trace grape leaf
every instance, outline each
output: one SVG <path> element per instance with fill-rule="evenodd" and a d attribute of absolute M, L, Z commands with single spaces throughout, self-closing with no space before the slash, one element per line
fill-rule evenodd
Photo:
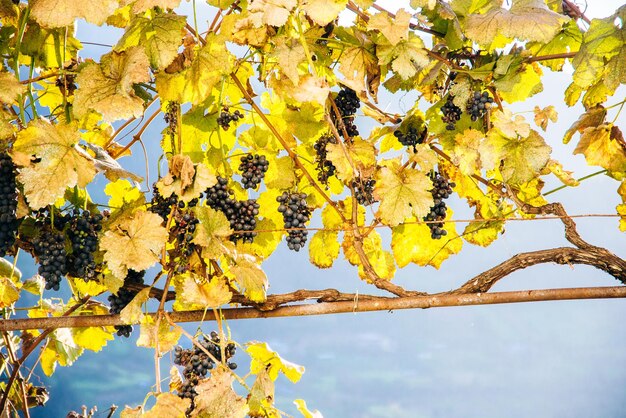
<path fill-rule="evenodd" d="M 136 324 L 142 321 L 144 315 L 142 309 L 142 305 L 149 299 L 150 289 L 148 286 L 137 293 L 129 303 L 121 310 L 120 314 L 120 318 L 124 323 L 129 324 Z"/>
<path fill-rule="evenodd" d="M 8 278 L 16 281 L 20 281 L 22 277 L 22 273 L 20 269 L 15 265 L 9 261 L 3 258 L 0 258 L 0 277 Z"/>
<path fill-rule="evenodd" d="M 100 242 L 100 249 L 104 251 L 104 259 L 112 273 L 119 278 L 125 277 L 129 269 L 140 271 L 147 269 L 156 263 L 159 259 L 161 250 L 164 246 L 168 236 L 167 230 L 162 225 L 162 218 L 153 212 L 138 211 L 131 215 L 120 219 L 105 232 Z"/>
<path fill-rule="evenodd" d="M 605 119 L 607 113 L 606 109 L 602 106 L 597 106 L 587 110 L 578 119 L 566 132 L 563 139 L 563 143 L 567 144 L 571 139 L 576 132 L 582 133 L 586 128 L 591 127 L 597 127 L 603 123 Z"/>
<path fill-rule="evenodd" d="M 86 327 L 84 328 L 76 328 L 72 331 L 74 340 L 78 346 L 91 351 L 97 352 L 101 351 L 103 347 L 107 345 L 107 341 L 112 341 L 114 338 L 111 332 L 102 327 Z M 109 311 L 101 313 L 106 315 Z"/>
<path fill-rule="evenodd" d="M 300 6 L 302 9 L 313 21 L 321 26 L 324 26 L 335 20 L 341 11 L 345 9 L 348 0 L 302 0 Z"/>
<path fill-rule="evenodd" d="M 518 71 L 511 69 L 502 77 L 497 79 L 494 83 L 499 95 L 507 102 L 512 103 L 525 100 L 529 97 L 542 91 L 543 87 L 541 80 L 542 71 L 537 63 L 521 65 Z"/>
<path fill-rule="evenodd" d="M 205 206 L 196 208 L 196 216 L 199 222 L 196 228 L 192 242 L 203 247 L 203 257 L 216 259 L 227 251 L 224 245 L 227 239 L 232 233 L 229 222 L 224 213 Z"/>
<path fill-rule="evenodd" d="M 589 127 L 585 129 L 581 135 L 580 140 L 573 154 L 583 154 L 588 164 L 600 166 L 608 170 L 610 175 L 620 179 L 626 174 L 626 151 L 622 145 L 611 136 L 613 124 L 603 124 L 597 127 Z"/>
<path fill-rule="evenodd" d="M 6 72 L 0 72 L 0 102 L 8 104 L 12 104 L 16 103 L 17 96 L 26 92 L 26 87 L 20 83 L 13 74 Z"/>
<path fill-rule="evenodd" d="M 561 29 L 562 25 L 569 20 L 566 16 L 551 11 L 545 4 L 543 0 L 516 0 L 509 10 L 502 8 L 495 8 L 484 13 L 470 14 L 467 18 L 465 24 L 465 33 L 471 39 L 481 45 L 490 45 L 499 35 L 508 38 L 515 38 L 521 40 L 547 43 L 553 39 Z"/>
<path fill-rule="evenodd" d="M 546 166 L 546 168 L 560 180 L 564 184 L 571 187 L 579 186 L 579 181 L 572 176 L 573 172 L 564 170 L 562 164 L 555 160 L 550 160 Z"/>
<path fill-rule="evenodd" d="M 140 117 L 144 111 L 142 99 L 135 95 L 132 84 L 150 81 L 149 66 L 149 61 L 143 49 L 139 47 L 132 47 L 122 52 L 113 51 L 103 56 L 100 63 L 88 62 L 81 70 L 75 81 L 81 86 L 75 91 L 73 111 L 76 118 L 83 118 L 90 109 L 94 110 L 102 114 L 104 120 L 111 121 L 133 117 Z"/>
<path fill-rule="evenodd" d="M 576 21 L 572 19 L 564 26 L 562 31 L 555 36 L 549 43 L 537 42 L 530 42 L 525 47 L 535 56 L 540 56 L 560 54 L 571 52 L 578 52 L 582 41 L 582 32 Z M 548 67 L 554 71 L 561 71 L 566 60 L 562 59 L 555 59 L 551 60 L 541 60 L 540 64 Z"/>
<path fill-rule="evenodd" d="M 29 5 L 31 9 L 31 15 L 40 25 L 48 27 L 60 27 L 72 25 L 77 18 L 84 18 L 87 22 L 100 25 L 106 22 L 107 17 L 113 14 L 118 6 L 118 0 L 95 0 L 91 1 L 71 0 L 30 0 Z"/>
<path fill-rule="evenodd" d="M 333 266 L 334 261 L 338 256 L 340 247 L 338 240 L 338 232 L 334 231 L 318 231 L 313 236 L 309 244 L 309 256 L 311 263 L 321 268 L 329 268 Z"/>
<path fill-rule="evenodd" d="M 71 366 L 83 352 L 83 349 L 76 344 L 72 336 L 70 329 L 66 328 L 58 328 L 49 335 L 47 343 L 41 357 L 41 365 L 42 369 L 47 376 L 51 376 L 53 374 L 57 364 L 64 366 Z"/>
<path fill-rule="evenodd" d="M 504 108 L 502 111 L 498 110 L 492 114 L 492 120 L 493 126 L 499 130 L 504 137 L 511 138 L 516 138 L 519 136 L 526 139 L 530 134 L 530 126 L 522 115 L 515 115 L 514 119 L 510 109 Z"/>
<path fill-rule="evenodd" d="M 337 177 L 347 183 L 357 177 L 359 173 L 373 168 L 376 164 L 376 149 L 372 144 L 357 137 L 350 143 L 343 143 L 333 144 L 329 143 L 326 147 L 327 153 L 327 159 L 332 162 L 336 169 Z"/>
<path fill-rule="evenodd" d="M 558 118 L 558 114 L 554 106 L 550 105 L 542 109 L 538 106 L 535 106 L 534 111 L 535 116 L 534 119 L 537 126 L 541 127 L 543 131 L 546 131 L 548 123 L 548 121 L 557 122 Z"/>
<path fill-rule="evenodd" d="M 198 278 L 194 273 L 181 277 L 182 281 L 181 285 L 177 287 L 177 302 L 175 305 L 175 310 L 189 310 L 198 309 L 217 308 L 230 302 L 233 296 L 222 277 L 214 277 L 208 281 Z"/>
<path fill-rule="evenodd" d="M 355 28 L 339 28 L 334 32 L 340 39 L 348 44 L 339 58 L 339 70 L 348 80 L 352 80 L 357 86 L 362 86 L 357 90 L 368 90 L 365 86 L 380 80 L 380 69 L 376 55 L 376 46 L 369 36 Z"/>
<path fill-rule="evenodd" d="M 156 348 L 158 340 L 159 352 L 162 353 L 172 350 L 179 340 L 182 334 L 182 329 L 171 327 L 169 323 L 164 319 L 161 320 L 158 327 L 154 318 L 150 316 L 144 316 L 140 328 L 140 335 L 137 341 L 137 346 L 149 348 Z"/>
<path fill-rule="evenodd" d="M 268 160 L 270 162 L 268 170 L 265 176 L 265 183 L 268 188 L 272 188 L 284 190 L 292 188 L 295 184 L 296 178 L 295 179 L 293 160 L 287 156 L 282 157 L 269 157 Z"/>
<path fill-rule="evenodd" d="M 178 49 L 182 41 L 182 37 L 181 32 L 186 22 L 185 17 L 170 13 L 160 14 L 148 13 L 144 15 L 135 15 L 126 31 L 113 50 L 120 52 L 134 46 L 138 46 L 143 47 L 152 67 L 158 69 L 162 69 L 168 66 L 178 54 Z"/>
<path fill-rule="evenodd" d="M 618 193 L 622 200 L 622 204 L 617 205 L 616 210 L 619 215 L 620 215 L 619 226 L 620 231 L 626 232 L 626 181 L 622 181 L 618 189 Z"/>
<path fill-rule="evenodd" d="M 388 13 L 384 12 L 379 13 L 370 18 L 368 25 L 368 30 L 379 30 L 387 39 L 392 46 L 396 46 L 399 42 L 408 40 L 409 29 L 409 25 L 412 15 L 403 9 L 399 9 L 396 14 L 394 19 L 391 18 Z"/>
<path fill-rule="evenodd" d="M 181 201 L 186 202 L 196 199 L 208 188 L 214 186 L 217 182 L 216 176 L 211 173 L 209 168 L 204 164 L 200 164 L 194 165 L 190 157 L 186 155 L 174 155 L 170 161 L 168 174 L 162 178 L 156 183 L 159 193 L 164 197 L 168 197 L 175 193 Z"/>
<path fill-rule="evenodd" d="M 502 135 L 496 130 L 491 129 L 487 135 L 487 140 L 482 143 L 480 148 L 481 154 L 481 160 L 484 168 L 489 170 L 499 166 L 504 181 L 511 184 L 517 184 L 526 183 L 539 174 L 539 173 L 546 165 L 549 160 L 552 148 L 546 144 L 545 141 L 536 131 L 532 130 L 527 138 L 508 138 Z"/>
<path fill-rule="evenodd" d="M 20 131 L 13 147 L 13 157 L 22 156 L 17 163 L 30 160 L 30 156 L 34 156 L 42 161 L 29 164 L 21 168 L 18 179 L 24 186 L 24 192 L 32 209 L 38 209 L 53 203 L 59 198 L 63 196 L 66 188 L 75 186 L 84 187 L 91 181 L 95 174 L 93 163 L 78 152 L 75 147 L 80 140 L 80 135 L 75 125 L 52 124 L 42 119 L 31 121 L 26 129 Z"/>
<path fill-rule="evenodd" d="M 455 165 L 457 165 L 462 173 L 466 175 L 471 175 L 480 169 L 480 162 L 479 147 L 481 142 L 485 137 L 483 133 L 477 130 L 472 129 L 468 129 L 461 133 L 460 133 L 455 136 L 452 154 L 452 159 Z"/>
<path fill-rule="evenodd" d="M 145 413 L 138 416 L 145 418 L 186 418 L 186 412 L 190 406 L 191 400 L 180 398 L 179 396 L 169 393 L 162 393 L 157 396 L 155 406 Z"/>
<path fill-rule="evenodd" d="M 290 15 L 290 13 L 297 5 L 297 0 L 256 0 L 249 5 L 248 10 L 250 14 L 250 19 L 255 27 L 260 27 L 263 25 L 267 25 L 279 27 L 284 25 L 287 21 Z"/>
<path fill-rule="evenodd" d="M 231 270 L 234 275 L 235 281 L 247 297 L 254 302 L 263 303 L 266 299 L 266 292 L 268 285 L 268 281 L 264 271 L 260 267 L 258 261 L 254 256 L 247 254 L 239 254 L 235 261 L 235 265 L 231 267 Z"/>
<path fill-rule="evenodd" d="M 195 389 L 198 394 L 194 399 L 194 403 L 195 407 L 191 414 L 191 418 L 211 418 L 215 417 L 226 418 L 242 418 L 246 417 L 249 410 L 246 400 L 240 396 L 233 390 L 232 385 L 234 378 L 231 373 L 223 368 L 219 368 L 212 372 L 210 378 L 199 383 Z"/>
<path fill-rule="evenodd" d="M 305 370 L 304 366 L 298 365 L 282 358 L 277 352 L 273 351 L 267 343 L 261 342 L 252 342 L 247 344 L 246 351 L 251 356 L 250 372 L 257 375 L 263 371 L 267 372 L 272 381 L 276 380 L 280 371 L 292 382 L 297 384 Z"/>
<path fill-rule="evenodd" d="M 291 37 L 284 36 L 286 37 L 277 37 L 275 40 L 276 46 L 270 57 L 275 59 L 282 72 L 296 85 L 299 83 L 300 75 L 299 77 L 298 67 L 302 62 L 306 61 L 306 56 L 304 48 L 298 40 Z"/>
<path fill-rule="evenodd" d="M 274 402 L 275 385 L 269 376 L 266 370 L 261 370 L 257 376 L 254 383 L 251 388 L 247 403 L 249 408 L 249 415 L 253 417 L 257 416 L 261 417 L 276 418 L 280 418 L 281 416 L 277 409 L 273 406 Z"/>
<path fill-rule="evenodd" d="M 4 308 L 9 307 L 19 299 L 19 288 L 7 277 L 2 276 L 0 279 L 0 308 Z"/>
<path fill-rule="evenodd" d="M 115 209 L 121 209 L 126 206 L 141 205 L 145 203 L 145 195 L 138 188 L 133 186 L 128 180 L 122 179 L 117 180 L 117 181 L 109 183 L 105 186 L 104 191 L 110 198 L 108 202 L 108 207 Z"/>
<path fill-rule="evenodd" d="M 159 7 L 162 9 L 174 9 L 179 6 L 181 0 L 137 0 L 132 3 L 132 7 L 131 12 L 134 14 L 139 14 L 147 10 L 155 7 Z M 127 4 L 130 1 L 124 0 Z"/>
<path fill-rule="evenodd" d="M 401 41 L 395 45 L 384 43 L 379 44 L 376 51 L 380 65 L 386 65 L 391 64 L 391 68 L 404 80 L 416 75 L 419 70 L 426 67 L 431 62 L 424 48 L 424 43 L 418 36 L 411 32 L 409 32 L 409 39 L 405 41 Z"/>
<path fill-rule="evenodd" d="M 383 223 L 390 226 L 395 226 L 401 223 L 407 218 L 413 215 L 419 218 L 425 217 L 433 203 L 433 198 L 429 191 L 432 187 L 432 182 L 425 173 L 415 170 L 408 169 L 400 170 L 396 167 L 392 168 L 387 167 L 383 167 L 379 172 L 376 179 L 376 185 L 374 191 L 374 197 L 380 201 L 380 205 L 378 211 L 378 215 Z"/>
<path fill-rule="evenodd" d="M 302 399 L 298 399 L 294 400 L 294 402 L 298 410 L 304 417 L 305 418 L 323 418 L 322 414 L 318 411 L 316 410 L 312 412 L 308 410 L 306 402 Z"/>
<path fill-rule="evenodd" d="M 382 279 L 391 280 L 395 274 L 395 263 L 392 254 L 387 251 L 382 249 L 382 240 L 380 234 L 375 231 L 370 231 L 366 236 L 362 237 L 362 245 L 363 251 L 367 260 L 376 274 Z M 355 247 L 355 239 L 353 231 L 346 231 L 344 234 L 344 239 L 342 243 L 342 249 L 347 260 L 353 265 L 358 266 L 358 272 L 361 279 L 367 280 L 367 276 L 365 273 L 361 259 Z"/>

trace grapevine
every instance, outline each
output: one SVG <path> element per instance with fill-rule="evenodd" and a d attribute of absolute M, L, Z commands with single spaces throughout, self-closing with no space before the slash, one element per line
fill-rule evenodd
<path fill-rule="evenodd" d="M 17 199 L 16 168 L 8 154 L 4 153 L 0 153 L 0 257 L 4 257 L 14 245 L 19 223 L 16 217 Z"/>

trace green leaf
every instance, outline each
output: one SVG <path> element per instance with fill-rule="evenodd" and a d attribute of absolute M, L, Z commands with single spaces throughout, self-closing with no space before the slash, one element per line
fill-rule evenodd
<path fill-rule="evenodd" d="M 152 67 L 158 69 L 162 69 L 168 66 L 178 54 L 178 49 L 182 41 L 182 30 L 185 26 L 186 20 L 185 16 L 179 16 L 173 13 L 157 14 L 151 12 L 144 15 L 136 15 L 131 21 L 129 26 L 114 48 L 115 51 L 120 52 L 134 46 L 138 46 L 143 47 Z"/>
<path fill-rule="evenodd" d="M 530 42 L 525 47 L 535 56 L 552 55 L 578 51 L 582 42 L 583 34 L 576 21 L 572 19 L 565 24 L 561 32 L 548 43 L 536 42 Z M 562 59 L 554 59 L 552 60 L 543 60 L 538 63 L 541 65 L 546 66 L 554 71 L 561 71 L 566 60 Z"/>
<path fill-rule="evenodd" d="M 247 343 L 246 352 L 251 356 L 250 372 L 257 375 L 265 370 L 274 382 L 278 377 L 278 373 L 282 372 L 291 382 L 295 383 L 299 381 L 305 370 L 304 367 L 288 361 L 280 357 L 278 353 L 272 350 L 269 344 L 262 342 Z"/>

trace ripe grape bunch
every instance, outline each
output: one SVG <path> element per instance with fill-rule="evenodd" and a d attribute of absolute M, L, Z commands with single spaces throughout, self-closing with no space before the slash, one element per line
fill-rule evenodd
<path fill-rule="evenodd" d="M 242 174 L 242 184 L 245 189 L 256 189 L 263 179 L 269 167 L 269 162 L 264 155 L 256 155 L 248 154 L 245 156 L 241 157 L 241 162 L 239 166 L 239 170 Z"/>
<path fill-rule="evenodd" d="M 296 228 L 304 228 L 306 223 L 310 220 L 311 213 L 307 206 L 306 200 L 307 196 L 305 193 L 295 193 L 283 192 L 283 194 L 275 199 L 280 203 L 278 210 L 283 215 L 284 225 L 285 229 Z M 303 247 L 307 240 L 308 232 L 306 229 L 288 230 L 288 235 L 286 238 L 288 248 L 297 252 Z"/>
<path fill-rule="evenodd" d="M 364 179 L 358 178 L 352 181 L 352 185 L 357 202 L 362 205 L 367 206 L 372 204 L 377 201 L 373 196 L 373 192 L 376 181 L 374 179 L 368 178 Z"/>
<path fill-rule="evenodd" d="M 461 108 L 455 105 L 453 102 L 454 97 L 449 94 L 447 100 L 441 108 L 443 114 L 442 121 L 446 123 L 446 130 L 454 130 L 456 122 L 460 119 L 462 112 Z"/>
<path fill-rule="evenodd" d="M 455 183 L 449 181 L 439 173 L 431 173 L 431 179 L 433 183 L 433 189 L 430 190 L 434 200 L 434 205 L 430 208 L 430 212 L 422 219 L 428 222 L 428 226 L 431 232 L 431 239 L 439 239 L 443 236 L 447 235 L 447 231 L 443 229 L 444 225 L 443 219 L 445 219 L 447 210 L 446 204 L 443 200 L 448 198 L 452 194 L 452 190 L 455 186 Z"/>
<path fill-rule="evenodd" d="M 428 132 L 425 127 L 419 134 L 415 127 L 409 127 L 406 133 L 404 133 L 399 129 L 394 132 L 394 135 L 402 145 L 408 147 L 412 147 L 414 152 L 416 152 L 416 144 L 422 144 L 426 138 Z"/>
<path fill-rule="evenodd" d="M 241 240 L 244 242 L 252 242 L 254 238 L 257 234 L 254 230 L 256 226 L 256 216 L 258 215 L 260 206 L 255 199 L 249 199 L 241 201 L 232 198 L 233 191 L 227 188 L 228 180 L 219 176 L 217 184 L 207 189 L 205 193 L 206 197 L 206 203 L 212 208 L 223 212 L 230 223 L 230 227 L 237 232 L 231 235 L 230 240 L 234 242 Z"/>
<path fill-rule="evenodd" d="M 176 244 L 175 248 L 179 257 L 177 261 L 178 263 L 178 272 L 181 273 L 186 270 L 186 261 L 193 253 L 196 245 L 191 242 L 193 238 L 196 227 L 199 222 L 192 210 L 188 210 L 183 213 L 178 215 L 175 220 L 175 224 L 173 231 L 176 237 Z"/>
<path fill-rule="evenodd" d="M 151 200 L 149 209 L 148 210 L 159 215 L 165 222 L 168 218 L 173 206 L 177 204 L 178 200 L 175 194 L 173 194 L 167 198 L 162 196 L 157 189 L 156 185 L 153 185 L 153 195 Z"/>
<path fill-rule="evenodd" d="M 245 116 L 238 110 L 234 110 L 236 111 L 232 113 L 229 112 L 228 108 L 225 107 L 221 112 L 217 119 L 218 125 L 222 127 L 223 130 L 228 130 L 231 122 L 236 122 Z"/>
<path fill-rule="evenodd" d="M 489 93 L 485 91 L 481 94 L 480 92 L 474 92 L 470 97 L 467 104 L 467 110 L 473 122 L 483 117 L 494 101 L 492 97 L 490 97 Z"/>
<path fill-rule="evenodd" d="M 45 289 L 48 290 L 52 289 L 58 292 L 62 278 L 67 272 L 66 264 L 67 258 L 67 254 L 65 248 L 65 237 L 63 233 L 55 230 L 51 227 L 48 218 L 48 224 L 40 225 L 40 234 L 32 240 L 34 247 L 34 254 L 39 264 L 38 270 L 38 274 L 44 278 L 45 282 Z"/>
<path fill-rule="evenodd" d="M 17 201 L 16 168 L 10 156 L 6 153 L 0 153 L 0 257 L 4 257 L 15 242 L 19 223 L 16 217 Z"/>
<path fill-rule="evenodd" d="M 130 285 L 142 285 L 144 282 L 143 278 L 145 273 L 145 271 L 138 272 L 133 270 L 129 270 L 124 281 L 124 285 L 118 290 L 117 294 L 113 294 L 109 295 L 108 300 L 110 303 L 110 314 L 119 314 L 132 300 L 138 292 L 129 288 Z M 118 336 L 123 336 L 128 338 L 132 332 L 132 325 L 120 325 L 115 327 Z"/>
<path fill-rule="evenodd" d="M 205 336 L 198 343 L 204 350 L 195 345 L 190 349 L 184 349 L 177 345 L 174 350 L 174 364 L 178 365 L 183 367 L 183 374 L 184 380 L 178 392 L 179 397 L 193 400 L 197 394 L 195 389 L 200 379 L 205 378 L 210 371 L 215 367 L 214 359 L 222 363 L 222 352 L 219 335 L 214 330 L 210 335 L 210 339 Z M 225 362 L 231 370 L 237 369 L 237 364 L 229 361 L 235 354 L 236 348 L 235 343 L 229 342 L 224 347 Z"/>
<path fill-rule="evenodd" d="M 324 184 L 327 184 L 330 177 L 334 175 L 336 169 L 332 162 L 327 159 L 327 152 L 326 148 L 329 143 L 336 144 L 337 140 L 332 134 L 326 134 L 321 136 L 314 144 L 314 148 L 316 152 L 316 159 L 315 159 L 317 171 L 317 176 L 319 181 Z"/>
<path fill-rule="evenodd" d="M 341 116 L 341 122 L 345 128 L 346 133 L 350 137 L 358 136 L 359 134 L 358 130 L 354 122 L 354 116 L 357 110 L 360 106 L 360 102 L 355 91 L 348 88 L 343 88 L 337 95 L 335 98 L 335 103 Z M 343 129 L 338 125 L 338 130 L 340 135 L 344 135 Z M 336 121 L 335 113 L 331 112 L 334 121 Z"/>
<path fill-rule="evenodd" d="M 68 255 L 67 264 L 67 270 L 70 275 L 74 277 L 79 277 L 85 280 L 96 280 L 97 266 L 93 256 L 98 246 L 98 233 L 102 228 L 101 222 L 104 216 L 100 214 L 92 214 L 88 211 L 84 211 L 80 213 L 76 210 L 72 214 L 69 220 L 69 226 L 67 232 L 72 248 L 72 252 Z"/>

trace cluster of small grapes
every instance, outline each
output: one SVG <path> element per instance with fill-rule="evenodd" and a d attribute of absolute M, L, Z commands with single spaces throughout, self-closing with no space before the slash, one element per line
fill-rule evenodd
<path fill-rule="evenodd" d="M 285 229 L 296 228 L 304 228 L 306 223 L 310 220 L 311 213 L 307 206 L 306 200 L 307 196 L 305 193 L 295 193 L 283 192 L 283 194 L 275 199 L 280 203 L 278 210 L 283 215 L 284 225 Z M 304 229 L 289 230 L 286 239 L 288 248 L 297 252 L 303 247 L 307 240 L 308 231 Z"/>
<path fill-rule="evenodd" d="M 45 289 L 48 290 L 52 289 L 58 292 L 62 278 L 67 272 L 67 254 L 65 248 L 65 237 L 63 233 L 56 230 L 49 224 L 44 224 L 40 221 L 36 221 L 40 234 L 32 240 L 34 248 L 34 254 L 39 264 L 38 270 L 38 274 L 45 279 Z"/>
<path fill-rule="evenodd" d="M 230 223 L 230 227 L 237 232 L 230 236 L 230 240 L 234 242 L 241 240 L 244 242 L 252 242 L 254 238 L 257 234 L 254 230 L 256 226 L 256 216 L 258 215 L 260 206 L 255 199 L 249 199 L 242 201 L 237 200 L 231 197 L 234 191 L 227 189 L 228 179 L 219 176 L 217 184 L 207 189 L 205 193 L 206 199 L 206 203 L 213 209 L 222 211 Z"/>
<path fill-rule="evenodd" d="M 221 112 L 217 119 L 218 125 L 222 127 L 224 130 L 228 130 L 231 122 L 236 122 L 245 116 L 238 110 L 236 110 L 232 113 L 229 112 L 228 108 L 225 107 Z"/>
<path fill-rule="evenodd" d="M 102 228 L 101 223 L 104 217 L 102 214 L 92 214 L 86 210 L 81 213 L 77 210 L 74 210 L 70 218 L 67 233 L 71 243 L 72 250 L 67 259 L 67 271 L 71 276 L 83 278 L 85 280 L 95 280 L 97 273 L 97 265 L 94 259 L 94 255 L 98 246 L 98 233 Z"/>
<path fill-rule="evenodd" d="M 415 127 L 409 127 L 406 133 L 402 133 L 399 129 L 394 132 L 394 135 L 403 146 L 410 147 L 416 152 L 416 144 L 422 144 L 426 138 L 428 132 L 425 127 L 420 133 Z"/>
<path fill-rule="evenodd" d="M 57 77 L 55 84 L 59 89 L 61 93 L 65 96 L 69 96 L 73 95 L 74 91 L 76 90 L 77 86 L 75 83 L 76 74 L 65 74 L 65 75 Z"/>
<path fill-rule="evenodd" d="M 175 194 L 173 194 L 166 198 L 161 195 L 158 191 L 156 185 L 153 185 L 153 195 L 151 200 L 149 209 L 148 210 L 159 215 L 165 222 L 168 218 L 173 206 L 177 204 L 178 200 Z"/>
<path fill-rule="evenodd" d="M 264 155 L 256 155 L 248 154 L 245 156 L 241 157 L 241 162 L 239 166 L 239 170 L 242 174 L 242 184 L 245 189 L 256 189 L 263 179 L 269 167 L 269 162 Z"/>
<path fill-rule="evenodd" d="M 19 223 L 16 217 L 17 201 L 16 168 L 10 156 L 6 153 L 0 153 L 0 257 L 4 257 L 11 248 L 15 242 Z"/>
<path fill-rule="evenodd" d="M 337 144 L 337 139 L 331 134 L 324 134 L 315 142 L 314 147 L 316 154 L 316 160 L 315 158 L 318 179 L 322 184 L 327 184 L 329 178 L 334 175 L 336 169 L 332 162 L 327 159 L 327 152 L 326 147 L 328 143 Z"/>
<path fill-rule="evenodd" d="M 348 137 L 353 137 L 359 135 L 358 129 L 354 123 L 354 116 L 357 110 L 360 106 L 360 102 L 355 91 L 349 88 L 343 88 L 337 95 L 335 98 L 335 103 L 341 116 L 341 123 L 345 128 Z M 332 118 L 337 126 L 336 116 L 334 112 L 331 112 Z M 340 125 L 338 125 L 338 132 L 343 136 L 344 132 Z M 348 140 L 350 138 L 344 139 Z"/>
<path fill-rule="evenodd" d="M 172 101 L 167 103 L 166 111 L 164 114 L 164 119 L 168 126 L 167 133 L 172 137 L 176 136 L 177 131 L 178 119 L 178 115 L 180 108 L 180 103 Z"/>
<path fill-rule="evenodd" d="M 473 122 L 483 117 L 494 101 L 487 91 L 486 91 L 481 94 L 479 91 L 473 93 L 468 101 L 467 106 L 467 110 Z"/>
<path fill-rule="evenodd" d="M 443 114 L 442 121 L 446 123 L 446 130 L 454 130 L 456 122 L 460 119 L 462 112 L 461 108 L 455 105 L 453 102 L 454 97 L 449 94 L 447 100 L 441 108 Z"/>
<path fill-rule="evenodd" d="M 176 236 L 176 244 L 175 249 L 179 256 L 178 261 L 178 272 L 181 273 L 187 269 L 186 264 L 187 264 L 186 260 L 192 255 L 195 249 L 195 244 L 191 243 L 197 225 L 199 221 L 192 210 L 187 210 L 175 218 L 175 224 L 171 232 Z"/>
<path fill-rule="evenodd" d="M 376 200 L 373 196 L 373 192 L 376 181 L 371 178 L 356 178 L 352 183 L 352 189 L 353 187 L 356 199 L 359 204 L 366 206 L 373 204 Z"/>
<path fill-rule="evenodd" d="M 195 389 L 200 379 L 205 378 L 210 371 L 215 367 L 214 359 L 222 363 L 222 352 L 220 344 L 220 339 L 217 333 L 213 331 L 210 335 L 210 339 L 206 337 L 197 342 L 203 349 L 195 345 L 190 349 L 184 349 L 177 345 L 174 350 L 174 363 L 183 367 L 183 374 L 184 380 L 179 391 L 179 397 L 193 400 L 197 394 Z M 227 361 L 235 355 L 236 347 L 232 342 L 225 345 L 224 350 L 225 360 L 229 368 L 233 370 L 237 368 L 237 363 Z M 206 353 L 210 353 L 210 356 Z"/>
<path fill-rule="evenodd" d="M 443 229 L 444 225 L 443 221 L 446 216 L 447 208 L 444 199 L 446 199 L 452 194 L 452 190 L 455 186 L 455 182 L 450 182 L 439 173 L 431 173 L 431 179 L 433 183 L 433 189 L 430 190 L 434 200 L 434 203 L 429 213 L 422 219 L 430 223 L 427 224 L 431 232 L 431 239 L 439 239 L 443 236 L 447 235 L 447 231 Z"/>
<path fill-rule="evenodd" d="M 137 290 L 130 289 L 130 285 L 143 285 L 144 281 L 143 279 L 145 271 L 138 272 L 130 269 L 124 281 L 124 285 L 118 290 L 117 294 L 113 294 L 109 295 L 108 300 L 110 303 L 110 314 L 119 314 L 132 300 L 138 292 Z M 128 338 L 132 332 L 132 325 L 120 325 L 115 327 L 118 336 L 123 336 Z"/>

